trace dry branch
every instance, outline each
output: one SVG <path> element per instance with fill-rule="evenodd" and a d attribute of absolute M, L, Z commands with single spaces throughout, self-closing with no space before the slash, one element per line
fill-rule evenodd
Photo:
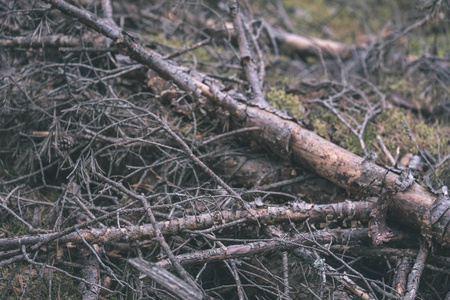
<path fill-rule="evenodd" d="M 395 275 L 394 282 L 394 286 L 397 292 L 400 296 L 404 296 L 406 290 L 407 280 L 408 273 L 410 272 L 411 264 L 411 258 L 409 257 L 403 257 L 399 262 L 398 267 L 397 265 Z"/>
<path fill-rule="evenodd" d="M 345 58 L 351 58 L 358 46 L 353 45 L 349 45 L 339 42 L 317 38 L 303 36 L 301 35 L 284 32 L 283 30 L 274 29 L 275 35 L 277 41 L 285 45 L 293 51 L 305 53 L 311 55 L 316 55 L 319 53 L 324 56 L 335 56 Z"/>
<path fill-rule="evenodd" d="M 406 300 L 411 300 L 415 299 L 419 288 L 420 279 L 430 250 L 428 246 L 425 241 L 421 241 L 420 248 L 414 264 L 410 273 L 409 272 L 407 287 L 407 291 L 404 298 Z"/>
<path fill-rule="evenodd" d="M 4 47 L 15 48 L 29 48 L 70 47 L 92 46 L 93 47 L 105 47 L 106 45 L 104 36 L 95 35 L 91 33 L 87 33 L 81 37 L 77 37 L 60 34 L 45 36 L 37 38 L 38 37 L 6 37 L 0 38 L 0 46 Z"/>
<path fill-rule="evenodd" d="M 156 265 L 139 258 L 129 259 L 128 262 L 134 267 L 141 272 L 145 274 L 151 278 L 156 282 L 168 290 L 182 299 L 204 299 L 202 294 L 196 286 L 190 285 L 183 281 L 164 269 Z"/>
<path fill-rule="evenodd" d="M 304 203 L 295 203 L 292 208 L 277 206 L 259 209 L 237 210 L 229 210 L 219 211 L 212 214 L 208 213 L 195 216 L 188 216 L 181 218 L 176 218 L 169 221 L 162 221 L 155 224 L 164 236 L 174 236 L 185 230 L 191 231 L 208 229 L 212 231 L 223 228 L 238 221 L 242 224 L 251 224 L 256 222 L 254 215 L 261 224 L 268 225 L 291 221 L 296 222 L 302 222 L 308 219 L 310 223 L 321 223 L 335 221 L 340 221 L 350 225 L 351 221 L 368 221 L 372 206 L 372 202 L 353 202 L 347 201 L 342 203 L 325 205 L 315 205 Z M 152 223 L 140 226 L 127 226 L 119 228 L 114 227 L 102 228 L 96 228 L 74 231 L 51 241 L 60 244 L 81 242 L 83 238 L 88 243 L 111 244 L 119 242 L 127 242 L 155 237 L 155 230 Z M 22 245 L 34 245 L 43 241 L 49 240 L 58 235 L 58 233 L 45 234 L 29 236 L 22 236 L 0 240 L 0 250 L 16 249 Z"/>
<path fill-rule="evenodd" d="M 322 244 L 334 243 L 343 244 L 354 241 L 360 241 L 367 238 L 368 230 L 363 228 L 358 228 L 354 229 L 338 229 L 332 230 L 326 229 L 311 233 L 297 234 L 292 237 L 286 238 L 271 239 L 267 241 L 260 241 L 251 243 L 247 243 L 239 245 L 224 246 L 220 248 L 199 251 L 191 253 L 179 255 L 176 257 L 180 263 L 184 265 L 205 262 L 229 259 L 243 257 L 248 257 L 252 255 L 261 254 L 267 251 L 280 251 L 297 248 L 301 246 L 312 246 L 317 243 Z M 172 268 L 170 260 L 164 260 L 157 263 L 157 265 L 166 268 Z"/>
<path fill-rule="evenodd" d="M 262 91 L 262 85 L 258 78 L 258 75 L 255 68 L 255 63 L 254 63 L 246 36 L 240 12 L 240 8 L 236 0 L 229 1 L 230 12 L 232 17 L 235 29 L 237 33 L 237 38 L 241 56 L 241 63 L 245 71 L 246 77 L 251 86 L 252 90 L 256 97 L 256 102 L 260 103 L 258 104 L 268 105 L 264 98 Z"/>
<path fill-rule="evenodd" d="M 94 254 L 90 254 L 87 258 L 84 259 L 84 265 L 82 271 L 83 277 L 87 282 L 91 282 L 93 284 L 87 284 L 83 282 L 84 286 L 83 291 L 83 300 L 91 300 L 98 299 L 100 289 L 98 285 L 99 284 L 100 272 L 99 262 Z"/>
<path fill-rule="evenodd" d="M 171 80 L 180 88 L 190 93 L 195 97 L 204 96 L 231 113 L 237 127 L 248 127 L 259 126 L 262 130 L 251 137 L 266 144 L 274 153 L 284 157 L 289 156 L 296 162 L 306 166 L 317 173 L 344 188 L 356 197 L 365 197 L 371 195 L 378 195 L 383 185 L 393 186 L 399 180 L 399 176 L 346 150 L 339 147 L 300 126 L 292 119 L 283 117 L 274 110 L 250 105 L 244 101 L 240 101 L 221 91 L 212 83 L 207 84 L 199 81 L 162 59 L 160 55 L 144 47 L 140 41 L 85 10 L 78 8 L 60 0 L 45 0 L 56 8 L 89 26 L 113 40 L 122 53 L 128 55 L 133 59 L 148 66 L 164 79 Z M 450 243 L 450 232 L 447 228 L 450 221 L 450 210 L 444 209 L 436 209 L 432 206 L 436 197 L 417 183 L 413 183 L 406 191 L 397 193 L 392 196 L 393 200 L 389 208 L 391 214 L 395 216 L 397 221 L 418 229 L 431 227 L 431 233 L 438 242 L 446 246 Z M 431 216 L 438 224 L 430 223 L 430 213 L 434 209 L 443 213 L 439 216 Z M 450 205 L 448 201 L 442 201 L 439 205 L 446 208 Z"/>

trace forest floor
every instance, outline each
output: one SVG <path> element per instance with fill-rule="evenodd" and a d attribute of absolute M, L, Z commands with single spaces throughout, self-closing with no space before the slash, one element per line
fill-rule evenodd
<path fill-rule="evenodd" d="M 446 1 L 164 1 L 88 1 L 82 0 L 0 1 L 0 299 L 424 299 L 450 299 L 450 202 L 447 188 L 450 184 L 450 4 Z"/>

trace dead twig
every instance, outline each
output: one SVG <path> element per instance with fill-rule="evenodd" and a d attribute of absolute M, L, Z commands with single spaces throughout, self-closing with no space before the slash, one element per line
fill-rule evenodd
<path fill-rule="evenodd" d="M 229 3 L 230 12 L 232 17 L 235 30 L 237 33 L 239 48 L 241 56 L 241 63 L 245 71 L 246 77 L 250 85 L 255 96 L 255 103 L 258 103 L 263 106 L 268 105 L 262 92 L 262 84 L 259 79 L 258 75 L 254 66 L 255 64 L 251 54 L 248 42 L 246 36 L 244 26 L 242 23 L 242 17 L 240 13 L 239 5 L 236 0 L 230 0 Z"/>
<path fill-rule="evenodd" d="M 407 291 L 404 297 L 405 300 L 411 300 L 415 299 L 419 288 L 420 279 L 430 250 L 428 246 L 425 241 L 421 241 L 419 251 L 416 258 L 415 262 L 408 277 Z"/>

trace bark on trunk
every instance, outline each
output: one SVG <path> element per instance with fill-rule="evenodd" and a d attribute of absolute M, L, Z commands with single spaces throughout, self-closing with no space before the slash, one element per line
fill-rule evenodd
<path fill-rule="evenodd" d="M 399 175 L 389 172 L 384 168 L 362 158 L 326 140 L 312 132 L 291 121 L 283 119 L 271 113 L 256 107 L 246 106 L 245 111 L 247 118 L 239 126 L 259 126 L 262 130 L 251 133 L 254 139 L 259 140 L 267 144 L 274 153 L 285 157 L 288 153 L 296 164 L 298 163 L 312 170 L 323 177 L 346 189 L 348 193 L 357 199 L 363 199 L 369 196 L 380 195 L 383 183 L 392 186 L 399 180 Z M 434 225 L 432 232 L 433 236 L 441 243 L 447 245 L 450 241 L 450 232 L 445 230 L 450 219 L 450 212 L 443 209 L 449 206 L 448 201 L 442 201 L 439 206 L 441 213 L 436 215 L 438 209 L 433 204 L 437 197 L 429 192 L 415 181 L 406 191 L 393 194 L 388 213 L 396 218 L 394 220 L 417 229 L 425 228 L 430 225 Z M 431 224 L 431 217 L 446 225 Z M 241 116 L 240 112 L 234 115 Z"/>

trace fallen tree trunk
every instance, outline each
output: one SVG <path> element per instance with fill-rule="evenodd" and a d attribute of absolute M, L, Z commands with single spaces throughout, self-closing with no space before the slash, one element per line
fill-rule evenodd
<path fill-rule="evenodd" d="M 120 51 L 135 60 L 148 66 L 164 79 L 173 81 L 179 88 L 191 93 L 196 97 L 204 96 L 230 113 L 235 124 L 239 127 L 261 127 L 260 131 L 252 133 L 251 137 L 265 144 L 275 153 L 281 156 L 289 155 L 294 162 L 302 164 L 331 181 L 344 188 L 352 195 L 360 198 L 374 195 L 379 196 L 383 186 L 394 186 L 401 183 L 399 175 L 389 172 L 385 169 L 358 156 L 330 142 L 307 130 L 297 123 L 294 119 L 286 117 L 269 107 L 261 105 L 253 105 L 245 101 L 235 99 L 228 94 L 222 92 L 212 83 L 206 84 L 192 77 L 175 66 L 163 60 L 159 54 L 144 47 L 140 41 L 85 10 L 78 8 L 60 0 L 44 0 L 56 8 L 89 26 L 113 40 Z M 393 192 L 389 207 L 390 213 L 395 216 L 395 220 L 417 229 L 427 229 L 425 234 L 430 234 L 441 244 L 447 246 L 450 242 L 450 232 L 447 228 L 450 221 L 450 214 L 448 196 L 444 195 L 441 201 L 434 202 L 437 197 L 414 181 L 406 190 Z"/>

